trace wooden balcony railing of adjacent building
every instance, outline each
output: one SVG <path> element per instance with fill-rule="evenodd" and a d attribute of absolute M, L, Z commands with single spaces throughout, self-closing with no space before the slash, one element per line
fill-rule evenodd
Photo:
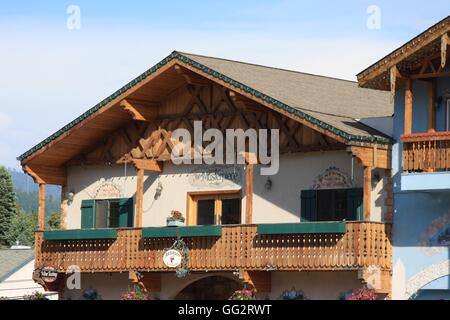
<path fill-rule="evenodd" d="M 357 270 L 375 265 L 381 270 L 391 270 L 391 257 L 390 224 L 370 222 L 347 222 L 349 223 L 322 224 L 318 227 L 313 224 L 269 225 L 245 225 L 210 227 L 209 232 L 200 232 L 200 228 L 191 234 L 185 232 L 182 237 L 189 247 L 189 260 L 188 265 L 191 271 L 221 271 L 243 269 L 247 270 L 286 271 L 296 271 Z M 74 237 L 62 237 L 41 231 L 36 232 L 36 267 L 50 265 L 62 273 L 70 266 L 78 266 L 82 272 L 121 272 L 130 270 L 147 271 L 171 271 L 164 265 L 162 257 L 165 250 L 171 247 L 175 240 L 173 228 L 155 228 L 149 232 L 146 228 L 140 229 L 128 229 L 108 230 L 98 239 L 90 232 Z"/>
<path fill-rule="evenodd" d="M 450 171 L 450 132 L 438 132 L 436 133 L 410 134 L 401 136 L 401 140 L 403 143 L 403 171 L 408 172 L 423 172 L 446 171 Z"/>

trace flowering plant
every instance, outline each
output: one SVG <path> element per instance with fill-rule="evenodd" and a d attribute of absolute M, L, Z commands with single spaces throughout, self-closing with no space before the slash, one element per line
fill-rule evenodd
<path fill-rule="evenodd" d="M 176 210 L 172 210 L 170 215 L 167 219 L 167 221 L 176 221 L 185 222 L 185 218 L 184 218 L 182 213 L 181 212 Z"/>
<path fill-rule="evenodd" d="M 235 291 L 229 299 L 230 300 L 255 300 L 255 296 L 253 291 L 252 290 L 244 289 L 243 290 L 239 290 Z"/>
<path fill-rule="evenodd" d="M 24 296 L 24 300 L 49 300 L 44 294 L 37 291 L 36 291 L 29 295 Z"/>
<path fill-rule="evenodd" d="M 376 294 L 374 290 L 365 287 L 355 291 L 351 291 L 345 296 L 345 300 L 378 300 L 379 298 L 377 294 Z"/>
<path fill-rule="evenodd" d="M 122 294 L 121 300 L 149 300 L 149 298 L 148 294 L 143 291 L 140 286 L 134 286 L 134 288 L 133 289 L 129 288 L 128 289 L 124 294 Z"/>

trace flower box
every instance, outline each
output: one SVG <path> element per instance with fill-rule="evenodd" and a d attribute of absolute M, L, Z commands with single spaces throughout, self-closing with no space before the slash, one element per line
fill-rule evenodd
<path fill-rule="evenodd" d="M 170 227 L 176 227 L 185 226 L 185 222 L 184 221 L 176 220 L 169 220 L 168 218 L 167 222 L 167 226 Z"/>

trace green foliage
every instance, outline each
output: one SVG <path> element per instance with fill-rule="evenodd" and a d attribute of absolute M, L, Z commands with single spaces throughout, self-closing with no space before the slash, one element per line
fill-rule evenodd
<path fill-rule="evenodd" d="M 17 210 L 17 213 L 13 217 L 11 221 L 10 227 L 7 233 L 7 245 L 10 246 L 16 244 L 16 240 L 21 245 L 33 246 L 34 242 L 34 233 L 36 229 L 37 219 L 37 215 L 31 215 L 27 214 L 21 210 Z"/>
<path fill-rule="evenodd" d="M 14 192 L 12 180 L 10 175 L 6 168 L 0 165 L 0 246 L 4 246 L 9 244 L 8 237 L 9 232 L 11 225 L 12 219 L 16 214 L 17 210 L 16 201 L 16 197 Z"/>
<path fill-rule="evenodd" d="M 22 190 L 16 190 L 18 202 L 21 208 L 27 213 L 34 213 L 38 211 L 38 192 L 36 191 L 27 192 Z M 60 207 L 60 202 L 59 198 L 50 195 L 46 197 L 46 215 L 47 217 L 53 212 L 59 211 Z"/>
<path fill-rule="evenodd" d="M 50 230 L 59 230 L 60 228 L 60 220 L 61 216 L 59 212 L 53 212 L 49 217 L 47 223 Z"/>

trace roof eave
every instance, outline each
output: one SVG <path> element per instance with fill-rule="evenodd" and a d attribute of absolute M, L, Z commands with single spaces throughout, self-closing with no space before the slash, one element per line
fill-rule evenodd
<path fill-rule="evenodd" d="M 277 108 L 282 109 L 326 130 L 341 137 L 348 142 L 360 142 L 382 144 L 392 144 L 391 139 L 372 136 L 363 136 L 353 135 L 315 118 L 307 114 L 265 94 L 233 79 L 191 59 L 174 50 L 172 53 L 157 64 L 118 90 L 84 113 L 56 132 L 18 157 L 17 160 L 23 163 L 28 159 L 36 152 L 50 143 L 99 110 L 149 76 L 174 59 L 178 59 L 180 61 L 188 64 L 200 71 L 208 74 L 236 88 L 244 91 L 259 99 L 263 100 Z"/>

